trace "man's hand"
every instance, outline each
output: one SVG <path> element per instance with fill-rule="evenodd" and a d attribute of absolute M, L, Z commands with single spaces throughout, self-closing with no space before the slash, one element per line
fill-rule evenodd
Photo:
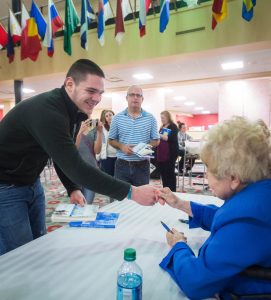
<path fill-rule="evenodd" d="M 70 203 L 75 204 L 79 204 L 80 206 L 84 206 L 86 204 L 86 200 L 84 196 L 80 190 L 77 190 L 73 191 L 70 195 Z"/>
<path fill-rule="evenodd" d="M 134 154 L 133 150 L 133 146 L 129 145 L 122 144 L 120 148 L 120 150 L 124 153 L 128 155 L 130 155 Z"/>
<path fill-rule="evenodd" d="M 187 238 L 185 237 L 183 232 L 179 232 L 175 229 L 173 228 L 170 230 L 174 233 L 167 232 L 166 236 L 168 244 L 172 247 L 178 242 L 183 242 L 187 243 Z"/>
<path fill-rule="evenodd" d="M 147 206 L 151 206 L 155 204 L 159 201 L 160 205 L 164 205 L 165 201 L 163 199 L 159 199 L 159 190 L 149 185 L 144 185 L 138 187 L 132 186 L 132 197 L 130 198 L 136 202 L 141 205 Z"/>

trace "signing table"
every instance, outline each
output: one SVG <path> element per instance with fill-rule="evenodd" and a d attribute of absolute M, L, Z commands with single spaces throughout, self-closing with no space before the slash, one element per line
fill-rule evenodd
<path fill-rule="evenodd" d="M 134 247 L 137 252 L 137 261 L 143 271 L 143 300 L 168 300 L 187 299 L 167 273 L 158 266 L 160 262 L 170 249 L 166 242 L 165 230 L 161 225 L 160 220 L 177 229 L 184 232 L 188 239 L 188 243 L 196 252 L 209 233 L 199 229 L 188 230 L 188 225 L 179 222 L 178 218 L 186 218 L 185 214 L 166 205 L 162 206 L 158 204 L 152 207 L 145 207 L 128 200 L 115 202 L 103 208 L 102 211 L 119 212 L 120 214 L 116 229 L 72 228 L 66 226 L 12 251 L 0 257 L 0 300 L 110 300 L 116 299 L 116 287 L 117 271 L 123 260 L 123 250 L 128 247 Z M 220 206 L 222 202 L 216 198 L 209 196 L 185 194 L 178 194 L 184 199 L 191 200 L 202 203 L 212 203 Z"/>

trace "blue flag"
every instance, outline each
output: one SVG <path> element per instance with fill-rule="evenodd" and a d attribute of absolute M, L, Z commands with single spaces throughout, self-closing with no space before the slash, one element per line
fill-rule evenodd
<path fill-rule="evenodd" d="M 242 15 L 243 19 L 244 19 L 249 22 L 253 17 L 254 12 L 253 9 L 255 5 L 256 7 L 256 0 L 243 0 L 242 13 Z"/>
<path fill-rule="evenodd" d="M 38 29 L 39 36 L 40 36 L 42 40 L 43 40 L 45 36 L 46 30 L 47 25 L 45 20 L 42 14 L 39 9 L 34 0 L 32 0 L 31 10 L 30 13 L 30 17 L 32 17 L 35 19 Z"/>
<path fill-rule="evenodd" d="M 160 32 L 163 33 L 166 28 L 169 21 L 170 11 L 169 7 L 170 3 L 170 0 L 162 0 L 160 6 Z"/>

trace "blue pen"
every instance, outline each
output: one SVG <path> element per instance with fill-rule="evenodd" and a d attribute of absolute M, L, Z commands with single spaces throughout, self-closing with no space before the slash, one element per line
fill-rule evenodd
<path fill-rule="evenodd" d="M 189 220 L 183 219 L 177 219 L 182 223 L 189 224 Z"/>
<path fill-rule="evenodd" d="M 163 227 L 169 232 L 173 234 L 172 230 L 170 230 L 170 229 L 164 222 L 160 221 Z"/>

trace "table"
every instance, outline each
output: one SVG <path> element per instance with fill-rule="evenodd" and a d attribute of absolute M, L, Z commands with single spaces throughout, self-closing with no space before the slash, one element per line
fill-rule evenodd
<path fill-rule="evenodd" d="M 70 228 L 66 226 L 31 242 L 0 257 L 0 300 L 110 300 L 116 298 L 116 289 L 117 271 L 123 260 L 123 250 L 128 247 L 134 247 L 137 252 L 137 261 L 143 271 L 143 300 L 168 300 L 187 299 L 167 273 L 160 268 L 158 264 L 170 249 L 166 242 L 165 229 L 160 225 L 160 220 L 185 233 L 192 248 L 196 250 L 209 234 L 205 231 L 198 229 L 189 230 L 187 225 L 179 222 L 177 218 L 186 218 L 185 214 L 166 205 L 162 207 L 159 203 L 152 207 L 143 207 L 128 199 L 120 202 L 115 202 L 103 208 L 102 211 L 120 212 L 120 216 L 116 229 Z M 221 205 L 222 201 L 210 196 L 186 194 L 178 194 L 183 198 L 202 203 L 211 203 Z"/>

